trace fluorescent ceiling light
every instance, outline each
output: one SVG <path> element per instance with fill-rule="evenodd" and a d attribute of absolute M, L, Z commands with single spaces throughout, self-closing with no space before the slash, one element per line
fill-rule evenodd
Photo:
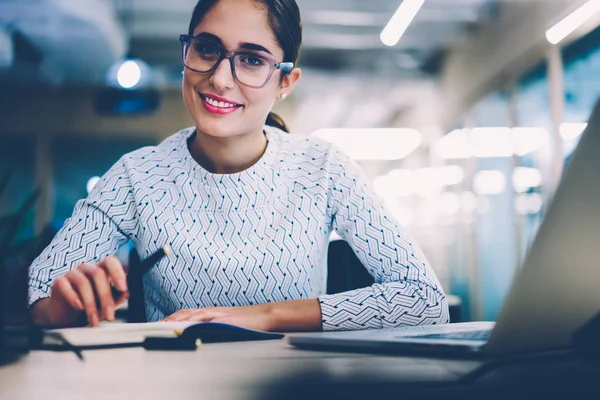
<path fill-rule="evenodd" d="M 447 216 L 451 216 L 455 215 L 459 213 L 461 209 L 461 198 L 459 194 L 450 192 L 446 192 L 439 195 L 438 206 L 438 210 L 441 215 Z"/>
<path fill-rule="evenodd" d="M 376 177 L 373 182 L 373 188 L 379 196 L 385 199 L 396 199 L 400 197 L 411 197 L 415 192 L 415 183 L 414 174 L 412 171 L 404 169 L 398 169 L 388 172 L 387 174 Z"/>
<path fill-rule="evenodd" d="M 523 193 L 532 188 L 540 187 L 542 183 L 542 178 L 541 171 L 535 168 L 521 167 L 516 167 L 513 172 L 513 182 L 514 190 L 519 193 Z"/>
<path fill-rule="evenodd" d="M 600 0 L 590 0 L 555 25 L 546 32 L 546 37 L 549 42 L 554 45 L 559 43 L 568 36 L 590 19 L 600 10 Z"/>
<path fill-rule="evenodd" d="M 515 146 L 510 128 L 494 127 L 488 128 L 476 128 L 471 131 L 471 141 L 472 151 L 475 156 L 479 158 L 504 157 L 511 157 L 515 151 Z"/>
<path fill-rule="evenodd" d="M 524 128 L 513 128 L 512 132 L 514 136 L 515 146 L 515 154 L 518 156 L 524 156 L 541 148 L 547 144 L 549 140 L 549 134 L 547 130 L 543 128 L 526 127 Z"/>
<path fill-rule="evenodd" d="M 466 130 L 457 129 L 444 136 L 435 144 L 434 148 L 437 155 L 443 159 L 465 159 L 472 156 L 470 140 L 469 136 Z"/>
<path fill-rule="evenodd" d="M 548 143 L 549 136 L 548 132 L 542 128 L 530 128 L 484 127 L 472 129 L 455 130 L 440 139 L 435 145 L 435 151 L 437 155 L 443 159 L 462 159 L 474 156 L 479 158 L 510 157 L 515 154 L 518 156 L 523 156 L 539 149 Z"/>
<path fill-rule="evenodd" d="M 335 144 L 338 146 L 354 160 L 397 160 L 405 158 L 420 146 L 422 138 L 420 132 L 414 129 L 398 128 L 366 128 L 362 129 L 322 129 L 313 133 L 313 135 Z"/>
<path fill-rule="evenodd" d="M 425 0 L 403 0 L 401 4 L 388 23 L 382 32 L 380 36 L 382 43 L 388 46 L 395 46 L 398 42 L 424 3 Z"/>
<path fill-rule="evenodd" d="M 438 168 L 422 168 L 415 171 L 415 193 L 422 197 L 432 197 L 441 193 L 443 188 L 442 178 Z"/>
<path fill-rule="evenodd" d="M 410 207 L 404 206 L 397 201 L 390 199 L 386 199 L 385 204 L 386 208 L 390 211 L 392 215 L 401 226 L 405 227 L 409 227 L 413 223 L 414 215 L 414 210 Z"/>
<path fill-rule="evenodd" d="M 477 196 L 472 192 L 468 191 L 467 192 L 463 192 L 461 195 L 461 199 L 462 207 L 465 212 L 471 213 L 477 210 L 478 204 Z"/>
<path fill-rule="evenodd" d="M 474 178 L 473 183 L 474 192 L 479 195 L 498 195 L 504 192 L 506 185 L 506 178 L 503 172 L 498 170 L 485 170 L 477 172 Z"/>
<path fill-rule="evenodd" d="M 571 140 L 576 138 L 580 136 L 587 127 L 587 123 L 562 123 L 560 126 L 560 133 L 561 137 L 565 140 Z"/>
<path fill-rule="evenodd" d="M 464 169 L 459 166 L 455 165 L 449 165 L 445 166 L 439 168 L 439 174 L 443 185 L 448 186 L 456 185 L 464 181 L 465 175 Z"/>
<path fill-rule="evenodd" d="M 540 212 L 543 205 L 543 197 L 538 193 L 532 193 L 530 194 L 522 194 L 518 195 L 515 199 L 515 208 L 518 215 L 536 214 Z"/>
<path fill-rule="evenodd" d="M 383 198 L 396 198 L 409 197 L 416 194 L 422 197 L 430 197 L 441 193 L 444 186 L 450 186 L 463 182 L 465 174 L 463 169 L 458 166 L 444 166 L 437 168 L 422 168 L 414 171 L 407 169 L 395 169 L 374 179 L 373 186 L 376 193 Z"/>

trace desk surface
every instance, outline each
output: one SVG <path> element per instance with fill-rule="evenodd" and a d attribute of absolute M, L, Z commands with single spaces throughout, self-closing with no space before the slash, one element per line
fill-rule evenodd
<path fill-rule="evenodd" d="M 284 340 L 219 344 L 204 344 L 195 352 L 147 351 L 141 348 L 85 351 L 83 363 L 74 354 L 66 352 L 34 351 L 10 365 L 0 367 L 0 398 L 34 400 L 46 398 L 67 399 L 171 399 L 176 400 L 192 398 L 249 399 L 291 397 L 281 396 L 282 390 L 293 387 L 297 398 L 331 398 L 310 395 L 312 390 L 319 391 L 319 386 L 311 387 L 314 382 L 325 376 L 344 387 L 363 382 L 371 388 L 407 384 L 433 387 L 451 383 L 480 367 L 481 363 L 476 361 L 443 360 L 358 354 L 304 351 L 293 348 Z M 306 377 L 304 382 L 296 381 L 294 377 Z M 305 392 L 299 396 L 298 389 Z"/>

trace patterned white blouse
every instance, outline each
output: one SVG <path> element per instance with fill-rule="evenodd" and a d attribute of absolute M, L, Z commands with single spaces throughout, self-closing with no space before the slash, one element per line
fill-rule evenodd
<path fill-rule="evenodd" d="M 434 273 L 420 249 L 380 203 L 357 164 L 330 143 L 314 138 L 297 137 L 266 125 L 267 148 L 260 160 L 250 168 L 239 173 L 222 175 L 211 173 L 201 167 L 190 155 L 187 142 L 196 133 L 193 128 L 183 130 L 169 137 L 157 146 L 145 147 L 125 155 L 105 174 L 87 197 L 77 203 L 73 213 L 51 243 L 31 265 L 29 280 L 29 304 L 49 296 L 53 280 L 84 262 L 96 262 L 112 254 L 131 239 L 143 259 L 168 242 L 175 253 L 161 260 L 143 279 L 147 319 L 154 322 L 181 309 L 214 306 L 239 306 L 298 299 L 319 298 L 323 330 L 344 330 L 441 323 L 448 323 L 449 315 L 445 295 Z M 332 228 L 348 242 L 374 279 L 372 286 L 337 294 L 325 294 L 327 249 Z"/>

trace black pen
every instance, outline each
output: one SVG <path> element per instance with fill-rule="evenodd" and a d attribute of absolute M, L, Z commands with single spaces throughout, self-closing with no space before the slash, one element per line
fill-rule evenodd
<path fill-rule="evenodd" d="M 149 271 L 165 256 L 173 254 L 171 247 L 168 245 L 164 245 L 155 252 L 145 259 L 143 260 L 137 265 L 130 266 L 130 270 L 128 272 L 128 278 L 130 278 L 133 274 L 137 274 L 138 276 L 142 276 Z M 111 285 L 111 289 L 114 299 L 120 299 L 123 293 Z"/>

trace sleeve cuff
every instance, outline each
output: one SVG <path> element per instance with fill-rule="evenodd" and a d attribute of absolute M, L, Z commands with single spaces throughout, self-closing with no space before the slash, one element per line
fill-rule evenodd
<path fill-rule="evenodd" d="M 352 291 L 329 295 L 323 295 L 318 298 L 321 307 L 322 321 L 322 327 L 323 331 L 355 330 L 374 329 L 379 329 L 383 327 L 381 316 L 372 288 L 368 287 Z"/>
<path fill-rule="evenodd" d="M 38 281 L 29 281 L 28 303 L 28 307 L 30 307 L 36 302 L 41 299 L 50 297 L 51 290 L 51 286 L 46 283 Z"/>

